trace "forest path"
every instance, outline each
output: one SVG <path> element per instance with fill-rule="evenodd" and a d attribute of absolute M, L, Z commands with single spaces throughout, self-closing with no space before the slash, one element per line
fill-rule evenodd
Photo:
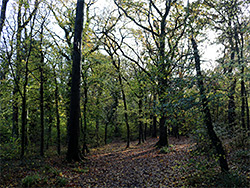
<path fill-rule="evenodd" d="M 79 185 L 82 187 L 166 187 L 181 186 L 181 182 L 183 182 L 184 176 L 184 169 L 183 167 L 189 159 L 190 140 L 188 138 L 182 137 L 178 139 L 170 137 L 169 142 L 172 147 L 167 150 L 165 154 L 161 153 L 158 148 L 153 147 L 159 139 L 149 139 L 144 143 L 140 145 L 137 145 L 138 141 L 131 142 L 131 147 L 125 150 L 126 143 L 114 143 L 92 150 L 91 155 L 87 157 L 87 161 L 85 165 L 89 167 L 89 171 L 71 179 L 69 186 Z"/>

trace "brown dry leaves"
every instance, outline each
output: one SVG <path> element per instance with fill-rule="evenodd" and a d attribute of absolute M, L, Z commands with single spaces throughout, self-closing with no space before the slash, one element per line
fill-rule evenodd
<path fill-rule="evenodd" d="M 174 147 L 166 154 L 159 153 L 159 150 L 154 147 L 158 139 L 149 139 L 146 143 L 136 146 L 137 142 L 132 142 L 130 149 L 125 149 L 125 144 L 109 144 L 103 148 L 95 149 L 88 158 L 88 162 L 86 164 L 89 168 L 89 172 L 81 175 L 70 182 L 68 186 L 74 186 L 78 182 L 78 186 L 85 187 L 158 187 L 170 187 L 182 185 L 184 179 L 182 166 L 188 159 L 188 149 L 190 145 L 189 140 L 183 137 L 179 140 L 174 138 L 170 138 L 170 143 Z"/>
<path fill-rule="evenodd" d="M 29 177 L 33 178 L 37 176 L 38 180 L 31 186 L 36 187 L 119 187 L 177 187 L 184 185 L 188 173 L 186 172 L 184 167 L 189 159 L 190 140 L 182 136 L 181 139 L 170 138 L 169 142 L 172 146 L 166 154 L 161 154 L 158 149 L 154 147 L 158 139 L 149 139 L 144 143 L 140 145 L 137 145 L 137 141 L 131 143 L 131 148 L 125 149 L 125 143 L 117 142 L 92 150 L 91 153 L 83 163 L 74 163 L 70 164 L 65 161 L 65 156 L 48 155 L 48 157 L 42 158 L 36 157 L 22 161 L 18 160 L 2 161 L 1 178 L 0 187 L 21 187 L 25 178 Z"/>

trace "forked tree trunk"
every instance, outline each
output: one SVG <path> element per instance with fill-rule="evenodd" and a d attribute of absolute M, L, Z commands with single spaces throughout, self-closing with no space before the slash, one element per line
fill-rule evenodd
<path fill-rule="evenodd" d="M 223 172 L 227 172 L 229 171 L 229 167 L 228 166 L 225 152 L 221 141 L 216 134 L 213 128 L 212 120 L 210 112 L 208 105 L 208 101 L 206 95 L 204 86 L 203 82 L 203 78 L 201 73 L 200 64 L 200 58 L 197 44 L 193 37 L 191 38 L 192 46 L 194 51 L 195 65 L 197 76 L 198 87 L 200 91 L 200 95 L 202 104 L 202 110 L 205 116 L 205 123 L 207 128 L 208 134 L 212 143 L 216 150 L 217 154 L 218 155 L 221 169 Z"/>

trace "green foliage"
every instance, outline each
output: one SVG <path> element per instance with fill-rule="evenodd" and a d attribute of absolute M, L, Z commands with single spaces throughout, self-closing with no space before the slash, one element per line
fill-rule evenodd
<path fill-rule="evenodd" d="M 209 179 L 209 184 L 210 182 L 213 186 L 220 187 L 226 187 L 230 188 L 235 187 L 249 187 L 249 183 L 246 177 L 247 176 L 240 175 L 236 173 L 232 172 L 228 173 L 221 173 L 217 174 L 214 176 L 210 176 Z"/>
<path fill-rule="evenodd" d="M 60 186 L 64 186 L 68 183 L 68 179 L 67 179 L 63 177 L 59 177 L 61 176 L 57 177 L 56 181 L 56 185 Z"/>
<path fill-rule="evenodd" d="M 162 147 L 159 152 L 159 153 L 163 154 L 172 153 L 170 152 L 175 152 L 175 149 L 173 145 L 169 145 L 169 147 Z"/>
<path fill-rule="evenodd" d="M 200 155 L 196 155 L 198 156 L 194 156 L 188 161 L 186 169 L 189 169 L 189 174 L 186 178 L 186 184 L 193 187 L 201 187 L 199 186 L 205 187 L 209 186 L 210 187 L 248 187 L 248 184 L 247 177 L 243 175 L 240 175 L 239 172 L 232 172 L 224 173 L 218 172 L 218 170 L 216 167 L 216 162 L 213 162 L 209 160 L 203 156 L 201 160 Z M 190 171 L 190 167 L 193 167 L 192 171 Z"/>
<path fill-rule="evenodd" d="M 9 141 L 4 142 L 0 143 L 0 158 L 3 159 L 12 159 L 17 157 L 20 151 L 20 139 L 16 139 L 16 138 L 11 137 L 10 136 Z"/>
<path fill-rule="evenodd" d="M 90 170 L 87 168 L 83 168 L 79 167 L 77 168 L 73 168 L 73 171 L 80 173 L 86 173 Z"/>
<path fill-rule="evenodd" d="M 35 187 L 39 184 L 39 180 L 40 182 L 42 178 L 41 178 L 39 174 L 35 174 L 33 175 L 29 175 L 22 179 L 22 183 L 23 187 Z"/>

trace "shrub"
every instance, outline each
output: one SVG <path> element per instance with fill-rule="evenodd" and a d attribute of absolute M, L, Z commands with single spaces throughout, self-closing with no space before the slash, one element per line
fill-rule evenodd
<path fill-rule="evenodd" d="M 57 176 L 56 185 L 62 186 L 65 186 L 68 182 L 68 180 L 66 178 L 62 177 L 59 176 L 58 178 Z"/>
<path fill-rule="evenodd" d="M 162 147 L 159 152 L 163 154 L 165 154 L 175 151 L 173 145 L 169 145 L 169 147 Z"/>
<path fill-rule="evenodd" d="M 41 177 L 37 174 L 33 174 L 35 175 L 29 175 L 22 179 L 22 186 L 25 187 L 29 187 L 36 186 L 39 182 L 41 179 Z"/>

